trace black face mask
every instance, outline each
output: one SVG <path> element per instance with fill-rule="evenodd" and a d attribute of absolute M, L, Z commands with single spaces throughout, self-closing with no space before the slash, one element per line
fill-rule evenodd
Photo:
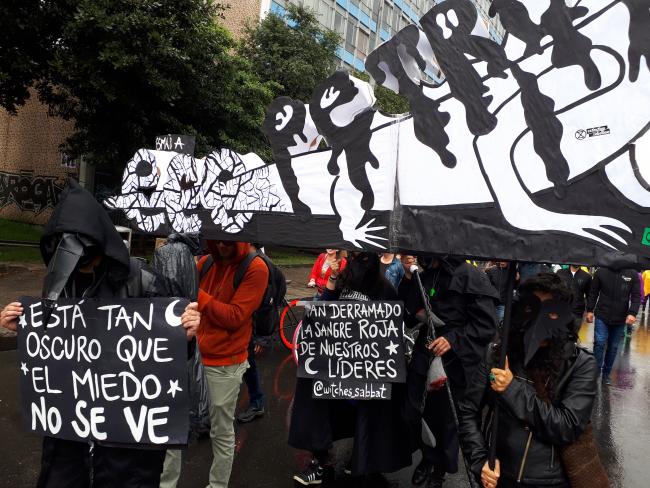
<path fill-rule="evenodd" d="M 529 294 L 519 295 L 516 301 L 513 302 L 513 306 L 511 322 L 513 328 L 522 331 L 527 329 L 531 323 L 537 316 L 542 302 L 536 295 L 531 293 Z"/>
<path fill-rule="evenodd" d="M 376 282 L 380 274 L 380 270 L 379 259 L 377 255 L 373 253 L 360 253 L 355 255 L 349 260 L 345 269 L 345 287 L 351 290 L 367 294 L 371 290 L 376 286 Z"/>
<path fill-rule="evenodd" d="M 101 253 L 94 241 L 82 235 L 67 233 L 63 233 L 57 244 L 53 254 L 49 262 L 42 289 L 43 309 L 43 323 L 47 324 L 50 316 L 54 309 L 57 301 L 71 276 L 81 267 L 87 266 Z"/>
<path fill-rule="evenodd" d="M 523 335 L 524 345 L 524 367 L 527 366 L 540 348 L 542 343 L 549 340 L 566 338 L 573 323 L 573 317 L 570 304 L 565 301 L 553 299 L 541 301 L 533 295 L 537 302 L 531 298 L 525 300 L 519 313 L 517 325 L 526 330 Z"/>
<path fill-rule="evenodd" d="M 417 257 L 417 261 L 420 266 L 423 270 L 426 270 L 432 268 L 434 262 L 436 258 L 435 258 L 431 256 L 422 256 L 418 255 Z"/>

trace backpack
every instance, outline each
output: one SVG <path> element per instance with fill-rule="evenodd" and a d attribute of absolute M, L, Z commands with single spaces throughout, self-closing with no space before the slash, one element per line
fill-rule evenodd
<path fill-rule="evenodd" d="M 257 257 L 261 258 L 265 263 L 269 272 L 269 277 L 267 286 L 261 303 L 258 309 L 253 313 L 253 325 L 254 335 L 259 336 L 269 336 L 274 333 L 279 324 L 280 318 L 277 306 L 281 304 L 287 290 L 285 277 L 280 269 L 273 263 L 269 257 L 262 253 L 249 253 L 238 266 L 233 278 L 233 288 L 236 290 L 243 279 L 252 261 Z M 214 263 L 213 257 L 209 254 L 202 266 L 199 276 L 199 284 Z"/>

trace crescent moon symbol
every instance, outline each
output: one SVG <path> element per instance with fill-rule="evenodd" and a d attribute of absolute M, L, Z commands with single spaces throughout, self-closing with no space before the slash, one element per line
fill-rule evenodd
<path fill-rule="evenodd" d="M 314 370 L 310 368 L 310 363 L 315 359 L 312 357 L 305 359 L 304 367 L 305 371 L 310 375 L 314 375 L 314 376 L 318 374 L 318 371 Z"/>
<path fill-rule="evenodd" d="M 165 319 L 169 326 L 176 327 L 181 326 L 181 318 L 174 314 L 174 306 L 181 300 L 175 300 L 169 304 L 166 308 L 165 313 Z"/>

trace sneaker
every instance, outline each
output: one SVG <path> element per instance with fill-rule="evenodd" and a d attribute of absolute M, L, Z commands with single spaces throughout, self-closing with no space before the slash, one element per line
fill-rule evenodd
<path fill-rule="evenodd" d="M 418 486 L 423 484 L 428 478 L 432 468 L 431 464 L 430 464 L 423 460 L 418 465 L 415 469 L 411 481 L 413 485 Z"/>
<path fill-rule="evenodd" d="M 345 475 L 350 476 L 352 475 L 351 461 L 348 461 L 345 465 L 343 471 Z"/>
<path fill-rule="evenodd" d="M 607 386 L 611 386 L 613 384 L 609 375 L 603 375 L 602 378 L 602 383 Z"/>
<path fill-rule="evenodd" d="M 311 485 L 317 485 L 322 483 L 323 477 L 323 468 L 317 460 L 313 459 L 304 471 L 301 473 L 293 476 L 294 481 L 306 486 Z"/>
<path fill-rule="evenodd" d="M 258 408 L 253 406 L 249 406 L 249 408 L 236 416 L 237 421 L 241 423 L 247 423 L 252 421 L 256 418 L 264 416 L 265 412 L 263 407 Z"/>

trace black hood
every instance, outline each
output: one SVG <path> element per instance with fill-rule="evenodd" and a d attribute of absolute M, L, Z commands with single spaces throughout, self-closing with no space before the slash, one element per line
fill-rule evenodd
<path fill-rule="evenodd" d="M 191 253 L 196 256 L 201 255 L 202 251 L 201 241 L 199 233 L 171 233 L 167 238 L 165 242 L 169 244 L 179 242 L 187 245 Z"/>
<path fill-rule="evenodd" d="M 64 233 L 77 234 L 93 241 L 104 256 L 108 279 L 113 282 L 125 281 L 129 274 L 130 259 L 128 250 L 108 215 L 99 202 L 75 181 L 70 179 L 67 186 L 60 195 L 59 202 L 55 208 L 49 220 L 45 225 L 40 243 L 41 254 L 46 265 L 48 265 L 61 238 Z"/>

